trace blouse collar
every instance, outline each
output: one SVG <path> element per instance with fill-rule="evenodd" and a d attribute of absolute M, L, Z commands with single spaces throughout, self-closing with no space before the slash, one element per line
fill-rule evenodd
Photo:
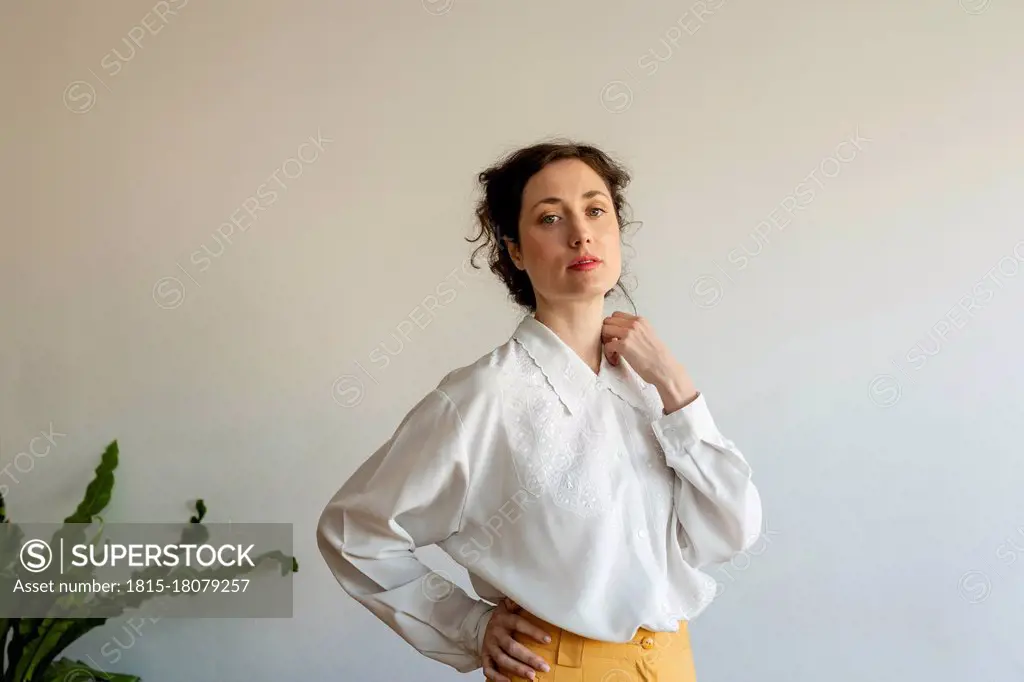
<path fill-rule="evenodd" d="M 618 366 L 613 366 L 602 352 L 599 374 L 595 373 L 559 336 L 529 313 L 522 319 L 512 336 L 526 351 L 542 372 L 564 406 L 574 415 L 581 414 L 587 401 L 595 391 L 607 389 L 640 411 L 646 411 L 647 407 L 640 390 L 639 380 L 625 360 L 621 360 Z"/>

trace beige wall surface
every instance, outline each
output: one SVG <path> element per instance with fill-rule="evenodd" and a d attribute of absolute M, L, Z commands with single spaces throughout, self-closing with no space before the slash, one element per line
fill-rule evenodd
<path fill-rule="evenodd" d="M 92 633 L 68 652 L 156 682 L 187 680 L 456 680 L 458 674 L 420 656 L 340 590 L 315 549 L 315 521 L 328 498 L 442 376 L 505 341 L 520 316 L 490 273 L 468 267 L 475 173 L 517 146 L 561 135 L 596 143 L 626 162 L 635 177 L 628 197 L 641 227 L 628 235 L 635 301 L 692 372 L 720 423 L 751 461 L 764 500 L 767 529 L 757 551 L 711 571 L 722 587 L 718 601 L 691 626 L 701 680 L 1020 680 L 1024 657 L 1017 641 L 1024 617 L 1024 522 L 1021 424 L 1024 370 L 1024 88 L 1024 6 L 1010 0 L 755 3 L 751 0 L 488 2 L 461 0 L 358 3 L 182 0 L 101 3 L 9 0 L 0 6 L 0 191 L 4 213 L 0 246 L 0 480 L 15 518 L 56 521 L 70 512 L 105 443 L 117 437 L 123 455 L 107 521 L 179 521 L 190 498 L 205 497 L 212 520 L 292 522 L 298 559 L 292 619 L 162 620 L 132 635 L 120 620 Z M 58 432 L 44 456 L 28 453 L 35 435 Z"/>

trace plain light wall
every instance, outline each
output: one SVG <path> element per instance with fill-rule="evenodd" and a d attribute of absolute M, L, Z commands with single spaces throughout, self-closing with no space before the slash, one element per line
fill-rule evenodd
<path fill-rule="evenodd" d="M 1024 310 L 1023 5 L 1005 0 L 918 2 L 524 2 L 153 2 L 63 3 L 48 0 L 0 6 L 2 191 L 0 461 L 13 519 L 57 520 L 70 512 L 107 441 L 118 438 L 123 456 L 107 521 L 184 521 L 189 499 L 205 497 L 212 520 L 293 522 L 297 558 L 293 619 L 161 621 L 144 630 L 111 667 L 156 682 L 184 680 L 456 680 L 458 674 L 418 654 L 338 588 L 315 548 L 315 522 L 330 496 L 441 377 L 505 342 L 521 315 L 489 272 L 468 268 L 476 172 L 515 147 L 560 135 L 596 143 L 627 163 L 636 178 L 627 195 L 641 227 L 628 235 L 636 303 L 695 376 L 721 426 L 749 457 L 765 503 L 766 537 L 753 554 L 712 570 L 722 595 L 691 627 L 700 681 L 1020 680 L 1024 656 L 1015 638 L 1024 624 L 1024 532 L 1021 449 Z M 110 622 L 68 652 L 98 660 L 104 643 L 129 641 L 121 622 Z M 36 433 L 60 432 L 47 456 L 22 455 Z M 422 305 L 432 294 L 444 303 L 425 318 Z"/>

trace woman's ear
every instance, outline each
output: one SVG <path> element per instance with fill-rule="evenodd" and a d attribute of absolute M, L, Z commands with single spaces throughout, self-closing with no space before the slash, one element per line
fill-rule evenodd
<path fill-rule="evenodd" d="M 506 238 L 505 239 L 506 247 L 515 267 L 520 270 L 524 270 L 524 266 L 521 251 L 518 244 Z"/>

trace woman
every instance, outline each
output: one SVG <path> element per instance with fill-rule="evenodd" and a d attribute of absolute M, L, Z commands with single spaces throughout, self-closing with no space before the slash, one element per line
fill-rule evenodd
<path fill-rule="evenodd" d="M 480 234 L 491 268 L 527 312 L 510 339 L 472 364 L 450 372 L 408 412 L 393 435 L 350 478 L 327 505 L 318 524 L 318 546 L 341 587 L 425 655 L 464 673 L 482 667 L 486 678 L 499 681 L 617 682 L 696 679 L 686 624 L 714 598 L 715 581 L 697 569 L 706 564 L 724 562 L 753 543 L 761 529 L 761 502 L 743 454 L 719 432 L 702 395 L 646 319 L 622 312 L 604 315 L 605 298 L 619 283 L 627 172 L 600 150 L 588 145 L 544 143 L 517 151 L 478 176 L 484 192 L 477 209 Z M 480 601 L 415 559 L 413 549 L 436 543 L 468 571 Z"/>

